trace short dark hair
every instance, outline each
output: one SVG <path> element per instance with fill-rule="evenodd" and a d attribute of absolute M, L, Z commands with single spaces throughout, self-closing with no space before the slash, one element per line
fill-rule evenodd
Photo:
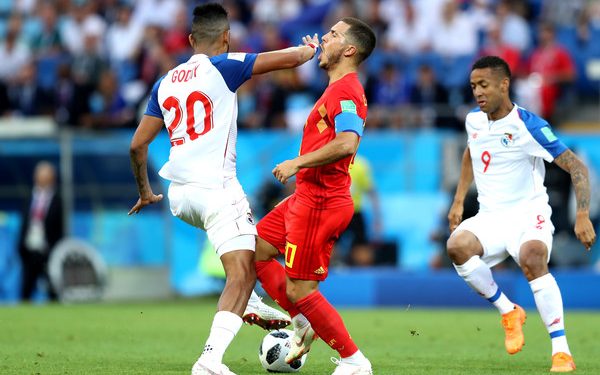
<path fill-rule="evenodd" d="M 477 60 L 472 66 L 471 71 L 478 69 L 482 69 L 489 68 L 493 70 L 502 74 L 502 76 L 511 79 L 511 72 L 509 67 L 505 60 L 497 56 L 484 56 Z"/>
<path fill-rule="evenodd" d="M 376 35 L 370 26 L 364 22 L 354 17 L 344 17 L 341 21 L 349 25 L 350 27 L 346 33 L 349 42 L 357 47 L 358 53 L 357 55 L 359 64 L 367 58 L 369 57 L 376 45 Z"/>
<path fill-rule="evenodd" d="M 196 6 L 193 12 L 193 18 L 191 30 L 192 37 L 196 43 L 202 42 L 211 43 L 215 41 L 221 34 L 229 29 L 229 22 L 227 12 L 221 4 L 215 3 L 209 3 L 198 6 Z"/>

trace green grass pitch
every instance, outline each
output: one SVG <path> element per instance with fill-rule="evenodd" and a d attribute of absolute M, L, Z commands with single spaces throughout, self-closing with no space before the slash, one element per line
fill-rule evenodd
<path fill-rule="evenodd" d="M 22 306 L 0 306 L 0 374 L 19 374 L 189 374 L 192 365 L 201 351 L 209 329 L 216 303 L 214 298 L 141 303 Z M 499 315 L 492 308 L 485 310 L 401 309 L 340 309 L 341 313 L 355 341 L 372 362 L 375 374 L 451 374 L 528 374 L 548 374 L 550 363 L 550 340 L 536 311 L 530 309 L 525 327 L 526 344 L 522 352 L 512 356 L 505 353 Z M 566 317 L 568 338 L 578 367 L 576 374 L 600 374 L 600 313 L 567 311 Z M 255 375 L 264 374 L 257 355 L 259 343 L 265 332 L 256 327 L 244 326 L 225 355 L 225 363 L 237 374 Z M 331 374 L 335 367 L 329 360 L 335 353 L 321 341 L 316 341 L 301 374 Z"/>

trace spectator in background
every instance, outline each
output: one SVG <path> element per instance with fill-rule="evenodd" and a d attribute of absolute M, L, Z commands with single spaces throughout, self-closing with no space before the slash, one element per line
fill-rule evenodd
<path fill-rule="evenodd" d="M 391 108 L 408 102 L 408 90 L 407 83 L 398 67 L 394 64 L 390 62 L 385 63 L 381 72 L 376 81 L 373 91 L 373 99 L 376 105 L 384 106 Z"/>
<path fill-rule="evenodd" d="M 25 64 L 29 62 L 31 58 L 31 52 L 29 47 L 20 40 L 22 29 L 22 17 L 17 14 L 12 14 L 7 22 L 6 29 L 3 40 L 0 43 L 0 81 L 7 83 L 14 79 Z"/>
<path fill-rule="evenodd" d="M 49 96 L 51 97 L 54 107 L 54 117 L 58 124 L 65 125 L 80 125 L 82 113 L 89 113 L 89 99 L 92 89 L 89 85 L 77 83 L 72 76 L 71 65 L 67 63 L 61 63 L 57 69 L 57 80 L 55 85 L 51 87 Z"/>
<path fill-rule="evenodd" d="M 97 85 L 100 75 L 106 65 L 106 62 L 100 48 L 101 41 L 104 31 L 104 27 L 96 23 L 87 23 L 81 31 L 83 47 L 81 51 L 76 52 L 73 56 L 71 67 L 72 71 L 72 77 L 76 80 L 77 84 L 94 87 Z"/>
<path fill-rule="evenodd" d="M 576 75 L 575 67 L 571 56 L 567 50 L 556 42 L 554 28 L 551 24 L 545 23 L 539 27 L 539 46 L 533 50 L 529 65 L 529 74 L 538 74 L 541 80 L 540 95 L 542 116 L 548 119 L 552 119 L 557 101 L 568 85 L 574 82 Z"/>
<path fill-rule="evenodd" d="M 419 67 L 416 81 L 412 86 L 410 90 L 410 103 L 417 107 L 415 122 L 422 128 L 437 126 L 458 129 L 460 125 L 454 115 L 452 109 L 448 105 L 448 91 L 437 80 L 434 72 L 431 66 L 424 64 Z"/>
<path fill-rule="evenodd" d="M 496 17 L 500 24 L 501 34 L 501 38 L 503 42 L 516 48 L 522 53 L 526 52 L 529 48 L 531 44 L 530 30 L 526 20 L 523 16 L 515 12 L 513 3 L 508 0 L 501 0 L 496 7 Z"/>
<path fill-rule="evenodd" d="M 165 30 L 163 40 L 166 52 L 175 57 L 178 61 L 181 60 L 185 61 L 192 54 L 192 50 L 190 48 L 188 39 L 189 31 L 186 26 L 189 24 L 187 9 L 182 7 L 176 12 L 176 22 L 172 27 Z"/>
<path fill-rule="evenodd" d="M 483 34 L 488 30 L 489 26 L 494 20 L 494 15 L 491 10 L 490 4 L 492 0 L 472 0 L 470 5 L 467 9 L 467 13 L 475 27 L 479 37 Z"/>
<path fill-rule="evenodd" d="M 36 78 L 37 74 L 37 69 L 35 63 L 29 62 L 22 66 L 14 80 L 12 80 L 8 87 L 8 91 L 9 107 L 11 114 L 18 116 L 37 116 L 47 114 L 51 112 L 51 99 L 46 91 L 39 84 Z"/>
<path fill-rule="evenodd" d="M 477 31 L 474 24 L 471 23 L 470 18 L 462 11 L 458 8 L 458 4 L 456 0 L 447 0 L 442 9 L 442 16 L 440 24 L 434 30 L 432 43 L 433 51 L 446 58 L 474 55 L 477 49 Z"/>
<path fill-rule="evenodd" d="M 86 48 L 85 43 L 85 37 L 92 32 L 98 36 L 103 35 L 106 29 L 106 22 L 98 15 L 93 13 L 94 5 L 91 1 L 85 0 L 78 0 L 73 3 L 70 8 L 70 14 L 66 16 L 62 23 L 60 37 L 70 55 L 76 55 L 82 54 Z M 101 45 L 97 43 L 96 47 L 99 54 L 101 51 Z"/>
<path fill-rule="evenodd" d="M 483 56 L 497 56 L 506 61 L 512 72 L 517 72 L 520 66 L 521 55 L 519 49 L 503 41 L 501 33 L 501 27 L 499 23 L 494 21 L 490 25 L 485 38 L 483 47 L 478 55 Z"/>
<path fill-rule="evenodd" d="M 389 26 L 385 34 L 385 47 L 393 51 L 397 51 L 406 56 L 412 56 L 422 52 L 430 48 L 431 41 L 428 24 L 422 21 L 417 16 L 415 8 L 411 0 L 404 0 L 400 3 L 403 8 L 402 17 L 391 19 Z"/>
<path fill-rule="evenodd" d="M 302 11 L 302 1 L 298 0 L 257 0 L 253 2 L 253 15 L 256 21 L 263 23 L 284 21 L 297 17 Z"/>
<path fill-rule="evenodd" d="M 100 76 L 97 88 L 91 95 L 89 101 L 89 106 L 90 112 L 86 114 L 82 117 L 82 126 L 92 128 L 111 128 L 135 126 L 135 114 L 127 105 L 119 89 L 117 78 L 114 72 L 105 69 Z"/>
<path fill-rule="evenodd" d="M 163 29 L 168 29 L 174 26 L 177 20 L 177 14 L 180 9 L 184 7 L 184 3 L 179 0 L 138 0 L 134 2 L 135 6 L 133 15 L 134 21 L 143 25 L 153 24 L 158 26 Z"/>
<path fill-rule="evenodd" d="M 58 23 L 58 16 L 57 11 L 53 4 L 46 2 L 39 5 L 38 16 L 41 27 L 37 33 L 33 35 L 32 42 L 32 49 L 38 58 L 42 57 L 55 56 L 61 53 L 63 49 L 62 44 L 62 40 Z"/>
<path fill-rule="evenodd" d="M 550 22 L 555 25 L 566 26 L 572 25 L 576 23 L 581 14 L 585 10 L 586 6 L 593 3 L 597 3 L 597 1 L 581 0 L 571 0 L 567 1 L 561 0 L 544 0 L 541 4 L 542 7 L 541 12 L 541 18 L 547 22 Z"/>
<path fill-rule="evenodd" d="M 354 1 L 357 13 L 357 14 L 361 15 L 364 21 L 369 24 L 376 34 L 378 38 L 385 36 L 385 31 L 389 28 L 388 22 L 383 19 L 379 11 L 380 5 L 380 0 L 356 0 Z"/>
<path fill-rule="evenodd" d="M 153 24 L 148 24 L 145 29 L 139 64 L 140 70 L 140 78 L 150 89 L 155 80 L 165 74 L 173 67 L 178 64 L 173 57 L 168 54 L 163 44 L 163 39 L 164 31 L 160 26 Z"/>
<path fill-rule="evenodd" d="M 372 100 L 374 117 L 381 117 L 386 126 L 394 128 L 398 128 L 406 126 L 406 120 L 401 112 L 401 106 L 406 105 L 409 101 L 409 86 L 398 67 L 393 62 L 386 62 L 379 74 L 369 77 L 366 86 L 367 96 L 367 100 Z"/>
<path fill-rule="evenodd" d="M 144 34 L 144 27 L 139 23 L 133 22 L 132 17 L 132 4 L 121 3 L 118 8 L 116 15 L 116 21 L 108 27 L 106 38 L 107 56 L 112 69 L 116 71 L 121 82 L 125 83 L 133 79 L 137 76 L 137 71 L 136 60 L 139 54 Z M 183 26 L 187 25 L 186 21 Z"/>
<path fill-rule="evenodd" d="M 64 220 L 61 200 L 56 182 L 57 178 L 54 166 L 46 161 L 41 161 L 36 166 L 34 172 L 34 184 L 31 197 L 27 200 L 27 204 L 22 213 L 22 223 L 19 240 L 19 252 L 22 262 L 22 282 L 21 297 L 23 301 L 31 300 L 39 278 L 44 278 L 48 286 L 48 291 L 50 300 L 56 300 L 57 296 L 52 287 L 48 278 L 47 268 L 48 260 L 53 248 L 64 235 L 63 224 Z"/>
<path fill-rule="evenodd" d="M 374 265 L 376 260 L 375 251 L 372 241 L 369 240 L 366 220 L 363 213 L 363 199 L 367 196 L 370 201 L 373 215 L 373 238 L 377 240 L 380 238 L 382 229 L 381 214 L 378 195 L 374 185 L 371 169 L 368 160 L 359 155 L 355 155 L 354 163 L 350 165 L 350 174 L 352 182 L 350 188 L 354 206 L 354 214 L 346 230 L 341 236 L 351 236 L 351 245 L 347 261 L 350 265 L 361 266 L 367 266 Z"/>

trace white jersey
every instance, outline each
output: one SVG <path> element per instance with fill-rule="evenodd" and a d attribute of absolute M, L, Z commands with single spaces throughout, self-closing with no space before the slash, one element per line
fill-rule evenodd
<path fill-rule="evenodd" d="M 161 177 L 180 184 L 192 184 L 202 187 L 211 187 L 224 186 L 225 181 L 236 176 L 237 104 L 236 89 L 251 77 L 256 54 L 236 53 L 228 53 L 212 57 L 201 54 L 194 55 L 186 62 L 171 70 L 154 84 L 145 114 L 163 119 L 169 134 L 171 145 L 169 160 L 159 171 Z"/>
<path fill-rule="evenodd" d="M 548 205 L 548 196 L 544 185 L 545 169 L 543 160 L 551 162 L 568 148 L 554 135 L 549 125 L 546 121 L 532 113 L 515 105 L 512 111 L 504 118 L 491 122 L 485 113 L 478 109 L 471 111 L 466 118 L 466 129 L 468 137 L 468 144 L 472 161 L 474 177 L 478 193 L 480 212 L 485 212 L 509 209 L 525 204 Z"/>

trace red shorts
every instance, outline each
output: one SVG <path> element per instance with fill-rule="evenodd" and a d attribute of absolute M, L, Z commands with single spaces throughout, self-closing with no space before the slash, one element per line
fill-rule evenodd
<path fill-rule="evenodd" d="M 326 279 L 333 245 L 349 224 L 354 212 L 354 207 L 351 205 L 329 209 L 316 209 L 301 203 L 293 195 L 276 207 L 257 224 L 258 236 L 276 247 L 280 253 L 285 254 L 285 266 L 287 275 L 291 278 L 305 280 L 314 280 L 321 281 Z"/>

